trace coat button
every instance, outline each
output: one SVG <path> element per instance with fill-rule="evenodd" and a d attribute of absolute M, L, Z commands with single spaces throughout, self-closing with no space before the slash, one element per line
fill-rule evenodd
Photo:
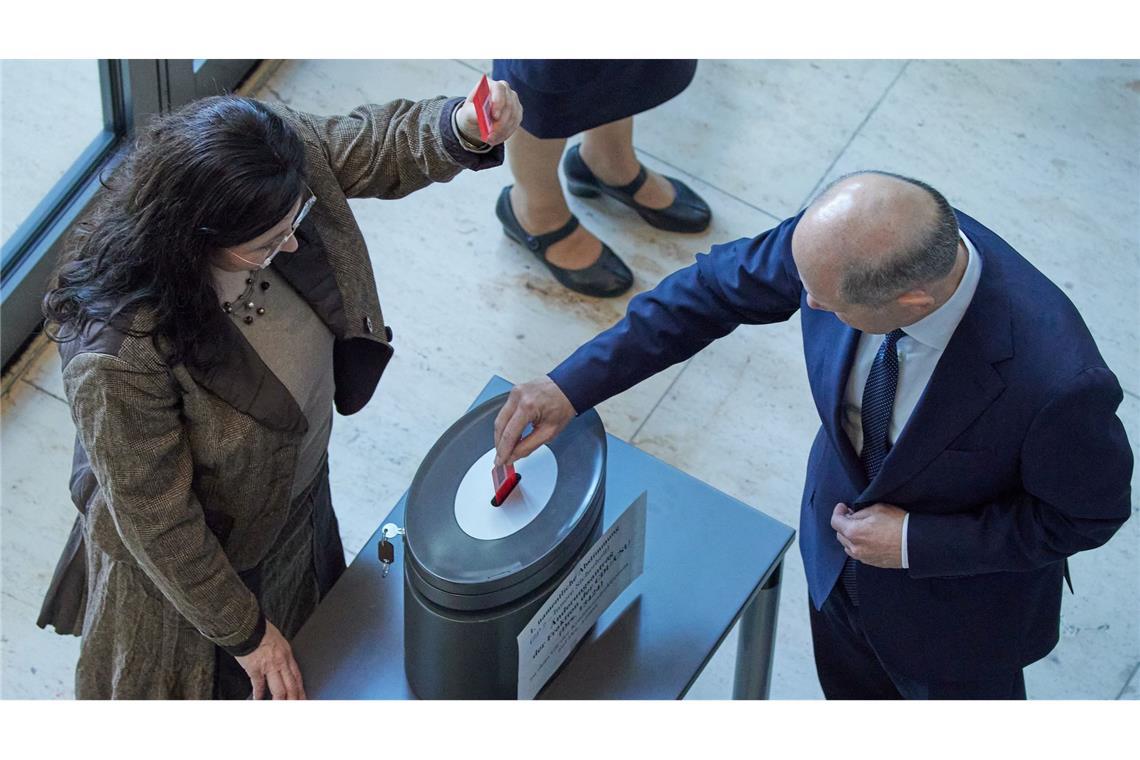
<path fill-rule="evenodd" d="M 391 327 L 386 325 L 385 328 L 385 335 L 387 342 L 391 343 L 393 339 L 393 332 Z"/>
<path fill-rule="evenodd" d="M 364 326 L 367 333 L 372 334 L 373 332 L 373 322 L 371 317 L 366 316 L 364 320 Z"/>

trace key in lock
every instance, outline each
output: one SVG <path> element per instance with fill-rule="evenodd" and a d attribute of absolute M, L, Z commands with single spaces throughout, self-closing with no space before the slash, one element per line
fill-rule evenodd
<path fill-rule="evenodd" d="M 387 523 L 381 527 L 381 538 L 378 548 L 379 560 L 383 568 L 382 577 L 386 579 L 391 565 L 395 560 L 394 546 L 390 540 L 405 534 L 405 530 L 394 523 Z"/>

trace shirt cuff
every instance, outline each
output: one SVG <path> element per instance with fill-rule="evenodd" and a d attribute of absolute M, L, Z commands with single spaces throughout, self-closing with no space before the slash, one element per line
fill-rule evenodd
<path fill-rule="evenodd" d="M 491 147 L 485 152 L 479 152 L 465 147 L 464 142 L 459 135 L 454 119 L 456 110 L 464 104 L 465 98 L 457 97 L 445 102 L 440 115 L 439 127 L 443 142 L 443 147 L 453 161 L 463 167 L 475 171 L 496 167 L 502 164 L 505 156 L 505 148 L 502 144 Z"/>
<path fill-rule="evenodd" d="M 902 529 L 901 550 L 901 563 L 902 569 L 909 569 L 908 543 L 907 536 L 910 513 L 908 511 L 904 517 Z"/>
<path fill-rule="evenodd" d="M 457 112 L 462 106 L 462 102 L 451 110 L 451 125 L 453 133 L 458 139 L 462 148 L 472 153 L 483 154 L 490 152 L 493 147 L 489 144 L 480 141 L 476 142 L 467 138 L 459 127 L 457 120 Z"/>

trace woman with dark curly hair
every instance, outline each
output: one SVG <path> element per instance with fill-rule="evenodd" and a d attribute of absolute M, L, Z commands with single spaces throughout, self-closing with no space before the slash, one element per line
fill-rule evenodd
<path fill-rule="evenodd" d="M 400 198 L 433 182 L 449 182 L 462 168 L 481 169 L 501 164 L 503 143 L 521 120 L 521 107 L 507 84 L 492 82 L 492 132 L 482 143 L 470 97 L 361 106 L 345 116 L 319 117 L 233 95 L 199 100 L 151 125 L 113 178 L 99 207 L 80 228 L 43 303 L 49 332 L 61 345 L 65 386 L 77 433 L 70 493 L 80 513 L 45 600 L 39 624 L 83 636 L 75 689 L 79 698 L 155 698 L 304 697 L 303 679 L 288 643 L 345 567 L 329 490 L 327 456 L 333 409 L 351 415 L 367 404 L 393 352 L 363 236 L 347 203 L 350 197 Z"/>

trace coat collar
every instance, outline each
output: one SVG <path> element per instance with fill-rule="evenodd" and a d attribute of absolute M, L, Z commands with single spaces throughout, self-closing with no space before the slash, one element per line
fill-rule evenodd
<path fill-rule="evenodd" d="M 194 380 L 237 410 L 251 416 L 270 429 L 302 434 L 308 429 L 307 421 L 293 396 L 262 360 L 235 324 L 219 311 L 215 317 L 212 332 L 218 352 L 214 363 L 205 369 L 197 362 L 188 364 L 187 369 Z"/>
<path fill-rule="evenodd" d="M 346 337 L 347 321 L 343 299 L 323 241 L 311 217 L 303 222 L 296 233 L 299 246 L 297 252 L 284 256 L 278 255 L 271 266 L 289 283 L 314 310 L 339 340 Z"/>
<path fill-rule="evenodd" d="M 959 283 L 947 301 L 918 321 L 906 326 L 903 330 L 910 339 L 943 353 L 973 300 L 979 280 L 982 266 L 981 259 L 975 247 L 966 235 L 960 232 L 959 239 L 966 250 L 967 263 Z"/>
<path fill-rule="evenodd" d="M 308 423 L 299 405 L 285 386 L 269 368 L 246 339 L 239 327 L 219 310 L 214 316 L 215 324 L 212 333 L 216 338 L 219 359 L 208 369 L 202 369 L 199 363 L 191 364 L 187 369 L 195 381 L 241 412 L 249 415 L 271 429 L 300 434 L 308 430 Z M 343 298 L 322 241 L 311 221 L 307 219 L 297 232 L 299 247 L 295 253 L 277 256 L 271 266 L 300 294 L 339 340 L 345 336 L 346 322 Z"/>

